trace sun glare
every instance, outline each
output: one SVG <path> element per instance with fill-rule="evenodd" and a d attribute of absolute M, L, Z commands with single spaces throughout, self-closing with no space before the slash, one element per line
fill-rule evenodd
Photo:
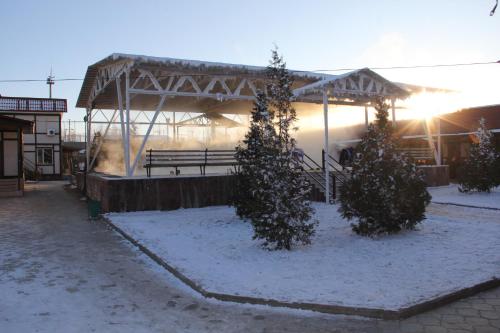
<path fill-rule="evenodd" d="M 459 93 L 430 93 L 424 92 L 410 96 L 407 100 L 400 102 L 400 105 L 404 107 L 399 113 L 400 115 L 399 119 L 429 119 L 435 116 L 456 111 L 461 108 L 460 98 Z"/>

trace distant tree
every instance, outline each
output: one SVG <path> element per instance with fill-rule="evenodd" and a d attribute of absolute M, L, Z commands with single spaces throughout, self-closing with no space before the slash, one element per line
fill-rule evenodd
<path fill-rule="evenodd" d="M 296 142 L 290 133 L 293 129 L 293 124 L 296 120 L 296 113 L 291 104 L 293 96 L 292 89 L 293 80 L 290 76 L 283 59 L 273 50 L 271 62 L 267 69 L 268 84 L 267 89 L 267 96 L 259 92 L 252 114 L 252 122 L 249 130 L 242 145 L 238 147 L 236 156 L 241 166 L 241 170 L 238 176 L 238 198 L 234 201 L 238 215 L 249 218 L 254 230 L 254 239 L 264 239 L 264 246 L 272 250 L 289 249 L 296 243 L 310 244 L 316 222 L 310 222 L 313 210 L 308 199 L 310 191 L 310 185 L 294 161 L 292 154 L 296 146 Z"/>
<path fill-rule="evenodd" d="M 470 149 L 469 155 L 459 173 L 459 192 L 466 192 L 475 191 L 482 192 L 490 192 L 493 187 L 499 185 L 499 181 L 498 170 L 497 171 L 499 157 L 496 151 L 492 140 L 493 136 L 491 132 L 487 129 L 485 120 L 483 117 L 479 123 L 480 126 L 477 131 L 476 134 L 478 141 L 477 143 L 473 143 Z"/>
<path fill-rule="evenodd" d="M 351 176 L 340 188 L 340 206 L 339 211 L 343 217 L 349 220 L 357 219 L 357 223 L 351 224 L 353 231 L 361 235 L 368 236 L 382 234 L 396 233 L 404 229 L 412 229 L 425 218 L 425 209 L 431 199 L 422 176 L 412 161 L 397 151 L 397 140 L 394 135 L 392 127 L 388 120 L 388 104 L 380 100 L 375 105 L 377 112 L 375 125 L 370 125 L 368 130 L 355 150 Z"/>

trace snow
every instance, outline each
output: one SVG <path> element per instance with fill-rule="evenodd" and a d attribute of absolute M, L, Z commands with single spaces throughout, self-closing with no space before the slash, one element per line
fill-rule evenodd
<path fill-rule="evenodd" d="M 432 196 L 432 202 L 437 203 L 444 203 L 469 206 L 488 208 L 500 209 L 500 187 L 494 188 L 491 193 L 480 193 L 476 192 L 464 193 L 459 192 L 456 183 L 451 185 L 447 186 L 429 188 L 429 191 Z"/>
<path fill-rule="evenodd" d="M 261 248 L 259 242 L 252 240 L 252 229 L 250 225 L 238 219 L 233 208 L 223 206 L 162 212 L 111 213 L 106 215 L 112 222 L 208 291 L 266 298 L 292 302 L 310 302 L 323 304 L 392 309 L 404 307 L 486 281 L 494 277 L 500 277 L 500 214 L 496 211 L 439 205 L 430 205 L 427 219 L 415 231 L 372 239 L 355 235 L 351 230 L 349 224 L 338 215 L 336 205 L 314 204 L 316 211 L 315 217 L 320 222 L 311 246 L 298 247 L 291 251 L 268 251 Z"/>
<path fill-rule="evenodd" d="M 179 65 L 185 67 L 194 67 L 210 69 L 217 69 L 221 68 L 240 71 L 258 72 L 262 72 L 266 70 L 266 67 L 249 65 L 227 63 L 206 61 L 183 59 L 167 57 L 160 57 L 119 53 L 113 53 L 108 57 L 100 61 L 96 64 L 110 60 L 115 61 L 124 60 L 122 59 L 132 60 L 138 63 L 168 65 Z M 294 70 L 290 70 L 290 73 L 296 76 L 304 77 L 308 77 L 320 79 L 329 78 L 335 78 L 339 75 L 319 73 L 308 71 Z"/>

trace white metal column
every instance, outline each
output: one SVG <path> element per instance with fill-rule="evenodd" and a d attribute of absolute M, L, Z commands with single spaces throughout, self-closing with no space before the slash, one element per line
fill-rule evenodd
<path fill-rule="evenodd" d="M 368 129 L 369 122 L 368 111 L 368 106 L 366 105 L 364 106 L 365 116 L 365 128 Z"/>
<path fill-rule="evenodd" d="M 90 131 L 91 113 L 92 109 L 87 107 L 86 112 L 86 120 L 87 118 L 86 127 L 86 153 L 86 173 L 90 172 L 89 171 L 90 161 L 90 139 L 91 141 L 90 135 Z"/>
<path fill-rule="evenodd" d="M 126 169 L 126 174 L 129 178 L 132 174 L 131 175 L 130 158 L 130 91 L 129 93 L 130 85 L 130 72 L 128 69 L 125 74 L 125 92 L 126 114 L 126 149 L 127 153 L 125 157 Z"/>
<path fill-rule="evenodd" d="M 396 114 L 395 99 L 393 99 L 395 98 L 391 99 L 391 103 L 392 117 L 392 123 L 393 127 L 396 127 Z"/>
<path fill-rule="evenodd" d="M 325 177 L 325 201 L 327 204 L 330 203 L 330 198 L 329 165 L 328 161 L 329 151 L 329 138 L 328 134 L 329 130 L 328 121 L 328 97 L 327 88 L 324 88 L 323 93 L 323 97 L 324 119 L 324 154 L 323 159 L 324 157 Z"/>
<path fill-rule="evenodd" d="M 432 133 L 429 119 L 424 119 L 423 121 L 423 125 L 429 147 L 431 150 L 433 154 L 436 164 L 439 164 L 438 160 L 440 159 L 436 146 L 432 137 Z"/>
<path fill-rule="evenodd" d="M 173 142 L 176 142 L 177 141 L 177 137 L 176 120 L 176 113 L 177 112 L 173 111 L 173 132 L 172 130 L 173 134 Z"/>
<path fill-rule="evenodd" d="M 122 140 L 122 144 L 124 156 L 125 171 L 125 175 L 128 175 L 129 171 L 130 164 L 127 164 L 126 160 L 130 159 L 126 157 L 129 155 L 129 150 L 127 144 L 127 137 L 125 125 L 125 118 L 123 105 L 123 101 L 121 91 L 121 82 L 120 77 L 116 77 L 116 84 L 118 104 L 119 110 L 121 129 Z"/>
<path fill-rule="evenodd" d="M 440 118 L 438 115 L 437 120 L 437 126 L 436 124 L 437 130 L 437 162 L 436 160 L 437 165 L 441 165 L 442 163 L 442 151 L 441 124 Z"/>

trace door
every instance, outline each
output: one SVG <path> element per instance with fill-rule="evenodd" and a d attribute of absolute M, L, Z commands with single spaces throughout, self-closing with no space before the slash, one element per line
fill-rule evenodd
<path fill-rule="evenodd" d="M 11 140 L 4 140 L 3 143 L 4 165 L 3 172 L 4 170 L 4 176 L 7 177 L 18 176 L 18 145 L 17 141 Z"/>
<path fill-rule="evenodd" d="M 18 177 L 19 157 L 19 145 L 17 136 L 17 132 L 3 132 L 1 137 L 0 146 L 0 164 L 1 162 L 0 171 L 0 177 Z"/>

